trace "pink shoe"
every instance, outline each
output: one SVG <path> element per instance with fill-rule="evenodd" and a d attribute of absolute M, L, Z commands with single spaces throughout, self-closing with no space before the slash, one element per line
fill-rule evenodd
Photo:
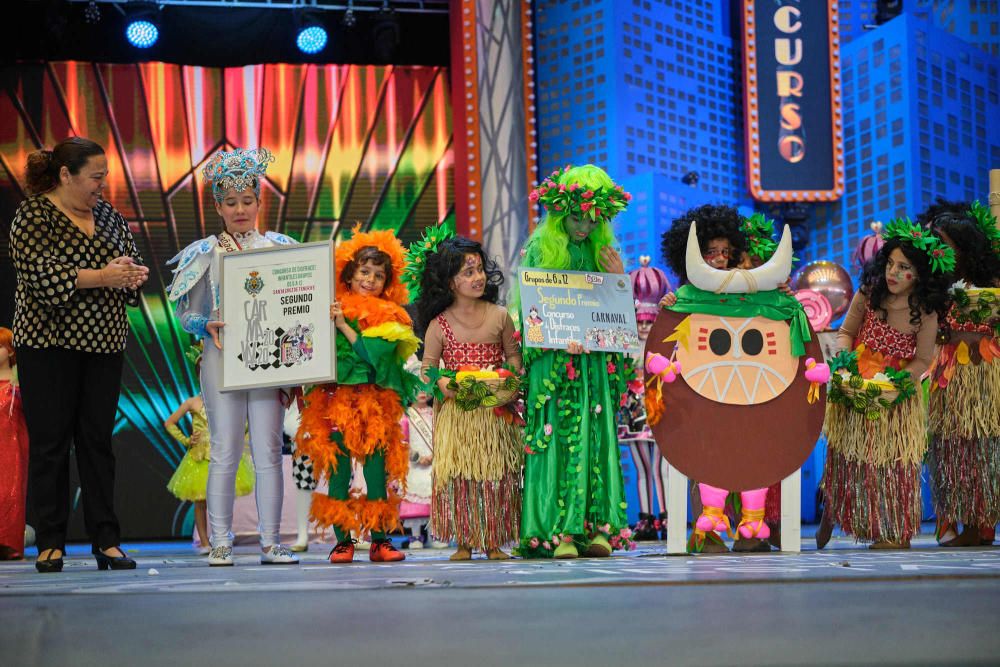
<path fill-rule="evenodd" d="M 732 538 L 733 532 L 728 516 L 724 512 L 725 501 L 728 494 L 726 490 L 711 486 L 703 483 L 698 484 L 703 507 L 702 513 L 695 522 L 695 533 L 700 537 L 704 537 L 705 533 L 725 531 Z"/>
<path fill-rule="evenodd" d="M 764 520 L 765 514 L 765 506 L 768 488 L 763 488 L 741 492 L 741 519 L 737 529 L 741 537 L 747 539 L 753 538 L 766 539 L 770 536 L 770 529 Z"/>

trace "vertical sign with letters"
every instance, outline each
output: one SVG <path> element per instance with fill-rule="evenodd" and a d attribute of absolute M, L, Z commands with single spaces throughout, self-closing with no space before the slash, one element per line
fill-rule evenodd
<path fill-rule="evenodd" d="M 744 91 L 749 189 L 755 199 L 768 202 L 829 201 L 838 199 L 843 193 L 844 170 L 842 148 L 843 139 L 840 97 L 839 29 L 836 0 L 742 0 L 744 68 Z"/>

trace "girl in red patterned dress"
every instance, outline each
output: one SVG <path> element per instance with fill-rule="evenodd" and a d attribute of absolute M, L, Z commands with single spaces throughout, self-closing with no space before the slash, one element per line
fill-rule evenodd
<path fill-rule="evenodd" d="M 838 399 L 831 388 L 824 425 L 829 445 L 822 486 L 826 502 L 822 525 L 815 536 L 820 549 L 827 543 L 835 523 L 858 541 L 871 543 L 871 548 L 908 548 L 913 535 L 919 533 L 922 512 L 920 471 L 927 444 L 927 414 L 919 383 L 933 357 L 939 315 L 946 307 L 948 275 L 954 261 L 952 251 L 908 222 L 894 222 L 885 228 L 886 243 L 865 270 L 861 286 L 838 333 L 838 345 L 842 353 L 830 363 L 835 370 L 844 352 L 855 351 L 854 369 L 849 372 L 867 380 L 891 378 L 895 389 L 878 396 L 887 403 L 867 403 L 863 394 L 853 393 Z"/>
<path fill-rule="evenodd" d="M 473 550 L 484 551 L 492 561 L 510 558 L 500 547 L 518 539 L 521 502 L 523 444 L 518 423 L 520 419 L 509 407 L 462 409 L 456 404 L 454 392 L 448 387 L 451 378 L 438 370 L 442 360 L 446 371 L 460 371 L 462 366 L 499 369 L 505 365 L 520 373 L 521 355 L 512 318 L 497 303 L 504 277 L 494 262 L 487 260 L 480 244 L 458 236 L 427 244 L 427 239 L 411 246 L 411 264 L 422 268 L 417 299 L 417 332 L 425 333 L 422 371 L 425 381 L 436 378 L 436 392 L 442 400 L 435 416 L 433 470 L 432 533 L 441 540 L 455 540 L 459 546 L 451 560 L 470 560 Z M 417 254 L 425 258 L 414 263 Z"/>

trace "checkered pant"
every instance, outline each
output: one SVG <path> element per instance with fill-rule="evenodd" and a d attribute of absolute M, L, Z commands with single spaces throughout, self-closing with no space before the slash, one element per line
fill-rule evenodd
<path fill-rule="evenodd" d="M 292 474 L 295 485 L 298 489 L 303 490 L 312 491 L 316 489 L 318 484 L 314 474 L 313 464 L 309 458 L 305 456 L 301 456 L 297 454 L 295 442 L 293 440 L 292 447 Z"/>

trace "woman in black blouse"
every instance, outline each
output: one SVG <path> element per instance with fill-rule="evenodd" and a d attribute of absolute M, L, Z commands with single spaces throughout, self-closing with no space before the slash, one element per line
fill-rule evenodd
<path fill-rule="evenodd" d="M 86 528 L 100 569 L 133 569 L 135 564 L 120 547 L 120 529 L 113 505 L 115 459 L 111 447 L 128 325 L 126 305 L 137 305 L 138 290 L 148 277 L 124 217 L 100 197 L 109 171 L 103 147 L 87 139 L 75 137 L 60 142 L 51 150 L 36 151 L 28 156 L 26 179 L 29 196 L 18 208 L 10 232 L 11 253 L 17 277 L 13 339 L 18 357 L 24 412 L 29 434 L 29 498 L 37 517 L 36 535 L 39 554 L 35 564 L 39 572 L 61 572 L 69 510 L 69 444 L 75 447 Z"/>

